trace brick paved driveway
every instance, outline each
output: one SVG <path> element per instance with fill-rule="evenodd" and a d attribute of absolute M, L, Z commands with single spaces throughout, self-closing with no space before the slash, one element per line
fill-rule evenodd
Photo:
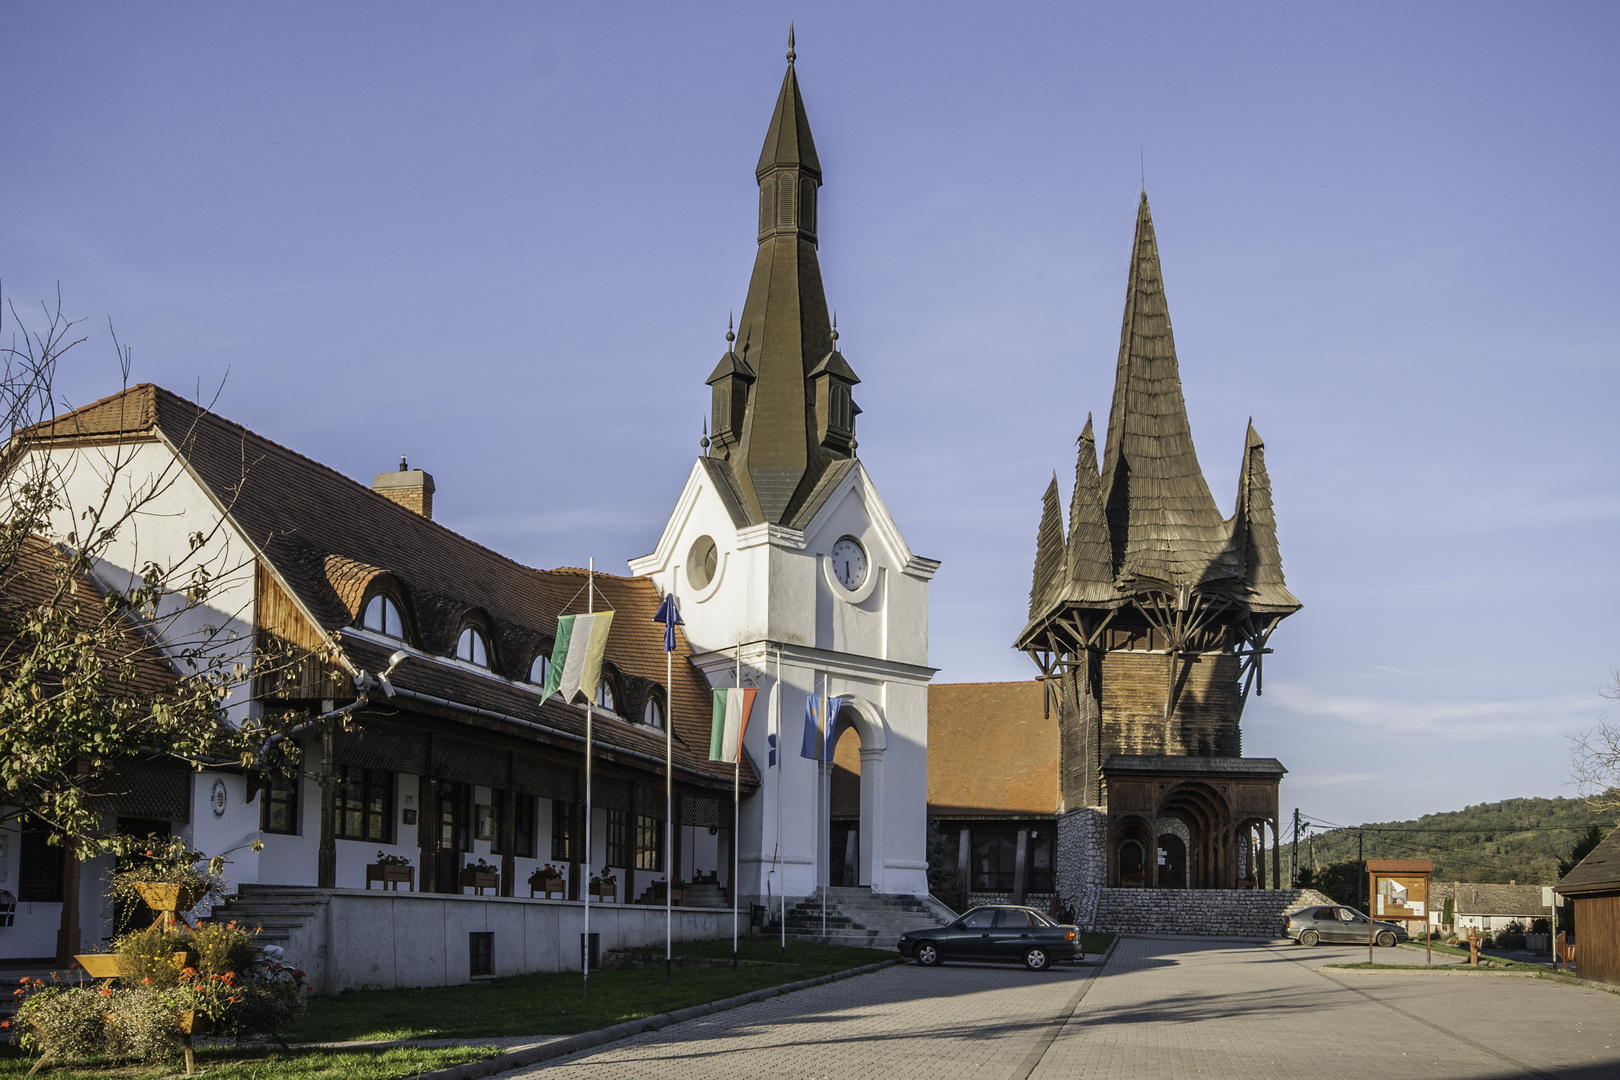
<path fill-rule="evenodd" d="M 738 1078 L 947 1077 L 1048 1080 L 1060 1077 L 1163 1078 L 1245 1077 L 1474 1078 L 1541 1075 L 1592 1080 L 1620 1078 L 1620 995 L 1527 978 L 1319 973 L 1321 964 L 1365 959 L 1365 949 L 1251 945 L 1158 939 L 1123 939 L 1104 970 L 1090 964 L 1038 975 L 1009 967 L 949 965 L 933 970 L 904 965 L 664 1029 L 519 1074 L 602 1080 L 613 1078 Z M 1422 963 L 1422 954 L 1379 949 L 1378 959 Z"/>

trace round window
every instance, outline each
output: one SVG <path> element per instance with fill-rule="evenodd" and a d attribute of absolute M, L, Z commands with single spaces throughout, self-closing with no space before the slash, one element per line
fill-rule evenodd
<path fill-rule="evenodd" d="M 715 542 L 711 537 L 705 535 L 700 537 L 693 543 L 688 556 L 686 571 L 688 580 L 695 588 L 702 589 L 708 587 L 715 577 L 718 567 L 718 552 Z"/>

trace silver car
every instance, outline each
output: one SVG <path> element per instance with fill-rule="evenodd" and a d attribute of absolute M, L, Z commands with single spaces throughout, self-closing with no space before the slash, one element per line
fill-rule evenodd
<path fill-rule="evenodd" d="M 1366 944 L 1369 937 L 1369 921 L 1367 916 L 1358 910 L 1347 906 L 1320 906 L 1304 908 L 1289 915 L 1287 921 L 1286 936 L 1304 946 L 1314 946 L 1321 942 Z M 1381 947 L 1392 947 L 1410 937 L 1407 931 L 1400 923 L 1373 921 L 1372 940 Z"/>

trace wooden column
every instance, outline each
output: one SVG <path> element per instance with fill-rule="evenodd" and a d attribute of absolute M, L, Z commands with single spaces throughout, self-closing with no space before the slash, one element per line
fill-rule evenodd
<path fill-rule="evenodd" d="M 671 834 L 672 839 L 671 850 L 666 853 L 668 882 L 672 885 L 679 877 L 682 865 L 681 854 L 683 843 L 683 831 L 681 811 L 681 794 L 676 790 L 670 809 L 673 819 Z"/>
<path fill-rule="evenodd" d="M 584 781 L 582 769 L 576 769 L 576 798 L 570 805 L 571 832 L 570 847 L 569 899 L 580 900 L 585 893 L 587 885 L 580 872 L 581 865 L 588 866 L 589 852 L 583 852 L 584 836 L 583 822 L 584 812 Z"/>
<path fill-rule="evenodd" d="M 1280 835 L 1277 822 L 1275 818 L 1271 821 L 1273 852 L 1272 865 L 1273 889 L 1280 889 Z"/>
<path fill-rule="evenodd" d="M 1265 848 L 1265 822 L 1260 822 L 1258 829 L 1258 843 L 1254 845 L 1256 878 L 1256 889 L 1264 889 L 1266 885 Z"/>
<path fill-rule="evenodd" d="M 438 811 L 435 786 L 432 781 L 436 745 L 436 734 L 429 731 L 427 757 L 423 767 L 423 772 L 419 779 L 419 798 L 418 839 L 420 855 L 419 889 L 423 892 L 437 892 L 437 824 Z"/>
<path fill-rule="evenodd" d="M 956 899 L 963 905 L 962 910 L 966 910 L 971 889 L 971 837 L 969 827 L 964 826 L 959 831 L 958 872 L 961 881 L 962 895 Z"/>
<path fill-rule="evenodd" d="M 336 799 L 339 780 L 338 768 L 335 762 L 335 733 L 329 726 L 322 734 L 323 773 L 327 781 L 321 785 L 320 830 L 317 864 L 317 884 L 319 888 L 331 889 L 336 887 Z"/>
<path fill-rule="evenodd" d="M 635 865 L 637 858 L 637 817 L 636 784 L 632 779 L 629 783 L 630 801 L 630 809 L 628 813 L 629 830 L 627 858 L 627 865 L 625 869 L 625 887 L 622 897 L 622 902 L 631 903 L 635 897 Z"/>
<path fill-rule="evenodd" d="M 500 894 L 505 897 L 515 897 L 515 806 L 518 796 L 515 790 L 515 752 L 507 751 L 507 784 L 499 811 L 501 818 L 500 826 L 502 842 L 501 883 Z"/>
<path fill-rule="evenodd" d="M 1025 899 L 1027 879 L 1028 828 L 1017 830 L 1015 853 L 1015 862 L 1012 904 L 1022 905 Z"/>

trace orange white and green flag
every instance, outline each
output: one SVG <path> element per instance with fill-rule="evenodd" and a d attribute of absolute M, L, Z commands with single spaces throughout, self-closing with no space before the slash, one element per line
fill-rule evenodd
<path fill-rule="evenodd" d="M 742 743 L 757 690 L 750 688 L 722 688 L 713 691 L 713 712 L 709 761 L 739 762 Z"/>

